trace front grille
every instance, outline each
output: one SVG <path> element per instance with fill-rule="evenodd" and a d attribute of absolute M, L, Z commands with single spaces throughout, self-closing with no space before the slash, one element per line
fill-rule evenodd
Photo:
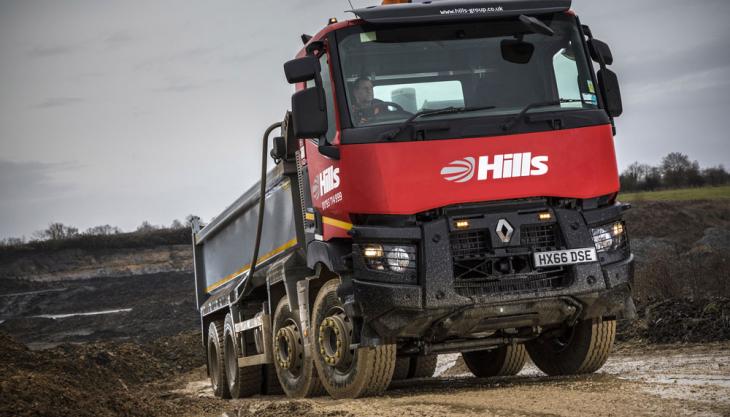
<path fill-rule="evenodd" d="M 456 279 L 483 278 L 489 277 L 492 273 L 492 263 L 487 259 L 487 255 L 491 248 L 489 240 L 489 235 L 487 231 L 482 230 L 480 231 L 462 231 L 452 233 L 450 239 L 454 276 Z"/>
<path fill-rule="evenodd" d="M 509 252 L 493 250 L 488 230 L 453 231 L 450 236 L 455 291 L 462 296 L 479 297 L 500 294 L 510 294 L 557 288 L 567 285 L 569 277 L 567 269 L 561 267 L 535 270 L 532 266 L 531 253 L 537 251 L 557 250 L 561 248 L 561 240 L 557 224 L 535 224 L 520 226 L 520 244 L 509 248 Z"/>
<path fill-rule="evenodd" d="M 483 258 L 484 256 L 490 248 L 488 231 L 463 231 L 461 232 L 456 232 L 451 234 L 450 242 L 452 255 L 454 259 L 463 260 L 468 259 Z"/>
<path fill-rule="evenodd" d="M 557 224 L 535 224 L 531 225 L 523 225 L 520 230 L 521 236 L 521 245 L 528 248 L 541 251 L 558 249 L 559 242 Z"/>

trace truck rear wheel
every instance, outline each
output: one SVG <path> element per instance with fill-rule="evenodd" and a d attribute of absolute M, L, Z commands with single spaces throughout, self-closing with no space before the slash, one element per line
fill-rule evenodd
<path fill-rule="evenodd" d="M 226 399 L 231 397 L 225 372 L 225 364 L 223 346 L 224 326 L 222 321 L 212 321 L 209 326 L 206 349 L 207 351 L 207 357 L 208 371 L 214 395 L 217 397 Z"/>
<path fill-rule="evenodd" d="M 515 375 L 521 371 L 527 359 L 527 353 L 523 344 L 501 346 L 497 349 L 466 352 L 461 353 L 464 361 L 470 371 L 477 377 L 482 378 L 500 376 L 510 376 Z"/>
<path fill-rule="evenodd" d="M 285 295 L 279 302 L 275 311 L 273 327 L 273 353 L 276 370 L 281 387 L 287 396 L 296 398 L 311 397 L 324 394 L 324 390 L 318 376 L 312 359 L 304 348 L 304 337 L 301 331 L 301 325 L 298 310 L 290 310 L 288 299 Z"/>
<path fill-rule="evenodd" d="M 232 316 L 229 312 L 226 316 L 224 324 L 224 341 L 225 373 L 228 384 L 228 389 L 232 398 L 238 399 L 253 396 L 261 393 L 263 380 L 262 365 L 256 365 L 244 367 L 238 367 L 238 358 L 243 356 L 245 349 L 241 344 L 236 335 Z"/>
<path fill-rule="evenodd" d="M 387 344 L 371 347 L 351 348 L 353 332 L 352 321 L 345 313 L 336 291 L 340 284 L 340 279 L 332 279 L 323 285 L 316 298 L 312 311 L 312 326 L 314 337 L 314 361 L 321 380 L 328 393 L 335 398 L 355 398 L 383 393 L 389 385 L 396 365 L 396 344 Z"/>
<path fill-rule="evenodd" d="M 397 357 L 393 375 L 392 377 L 392 381 L 404 380 L 409 378 L 410 366 L 411 361 L 411 357 L 407 356 L 400 356 L 402 357 Z"/>
<path fill-rule="evenodd" d="M 284 392 L 279 381 L 275 366 L 274 364 L 268 364 L 263 366 L 264 370 L 263 377 L 262 392 L 267 395 L 280 395 L 284 393 Z"/>
<path fill-rule="evenodd" d="M 434 375 L 437 365 L 438 355 L 427 355 L 423 356 L 417 356 L 411 359 L 411 365 L 410 378 L 426 378 L 431 377 Z"/>
<path fill-rule="evenodd" d="M 602 367 L 606 362 L 615 339 L 616 327 L 616 321 L 612 319 L 607 320 L 594 319 L 581 321 L 558 336 L 554 336 L 550 338 L 541 338 L 528 342 L 526 347 L 531 359 L 539 369 L 549 375 L 569 375 L 593 373 Z"/>
<path fill-rule="evenodd" d="M 402 356 L 397 358 L 395 368 L 392 379 L 394 381 L 415 378 L 423 378 L 432 377 L 436 369 L 438 355 L 428 355 L 426 356 Z"/>

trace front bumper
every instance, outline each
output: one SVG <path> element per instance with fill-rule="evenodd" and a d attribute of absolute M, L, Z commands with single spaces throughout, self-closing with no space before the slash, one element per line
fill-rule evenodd
<path fill-rule="evenodd" d="M 634 262 L 627 246 L 622 254 L 602 254 L 599 262 L 563 267 L 558 275 L 536 270 L 523 274 L 507 276 L 502 286 L 491 283 L 486 288 L 454 276 L 461 271 L 454 267 L 453 246 L 453 215 L 444 217 L 415 227 L 363 227 L 354 229 L 356 242 L 406 239 L 419 247 L 418 277 L 417 284 L 395 283 L 387 272 L 369 270 L 355 252 L 351 307 L 380 338 L 418 338 L 427 336 L 436 340 L 457 337 L 467 337 L 484 332 L 510 328 L 543 327 L 589 318 L 632 315 L 631 285 L 633 281 Z M 591 226 L 620 218 L 620 210 L 613 208 L 593 211 L 589 214 L 570 209 L 551 209 L 560 238 L 560 246 L 566 248 L 592 247 Z M 512 210 L 506 213 L 492 213 L 483 216 L 485 225 L 497 224 L 499 219 L 506 218 L 514 226 L 517 233 L 530 216 Z M 509 257 L 524 252 L 517 234 L 515 243 L 500 246 L 493 239 L 489 251 Z M 520 284 L 516 277 L 523 279 L 527 285 Z"/>

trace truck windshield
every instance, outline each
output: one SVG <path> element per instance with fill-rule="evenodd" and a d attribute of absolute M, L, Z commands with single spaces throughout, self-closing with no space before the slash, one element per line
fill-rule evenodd
<path fill-rule="evenodd" d="M 540 19 L 556 33 L 552 36 L 533 33 L 517 20 L 380 29 L 363 26 L 348 29 L 339 39 L 339 55 L 352 125 L 358 127 L 402 122 L 420 111 L 454 107 L 480 110 L 469 112 L 446 113 L 429 118 L 459 118 L 480 116 L 516 114 L 532 103 L 556 102 L 554 106 L 542 106 L 529 111 L 554 111 L 598 108 L 598 103 L 592 77 L 575 17 L 562 13 Z"/>

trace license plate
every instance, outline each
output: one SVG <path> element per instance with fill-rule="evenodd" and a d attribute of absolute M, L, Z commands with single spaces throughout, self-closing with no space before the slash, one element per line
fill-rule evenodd
<path fill-rule="evenodd" d="M 598 261 L 597 260 L 596 248 L 583 248 L 581 249 L 574 249 L 558 251 L 542 252 L 533 253 L 534 259 L 535 267 L 544 267 L 569 265 L 594 262 Z"/>

